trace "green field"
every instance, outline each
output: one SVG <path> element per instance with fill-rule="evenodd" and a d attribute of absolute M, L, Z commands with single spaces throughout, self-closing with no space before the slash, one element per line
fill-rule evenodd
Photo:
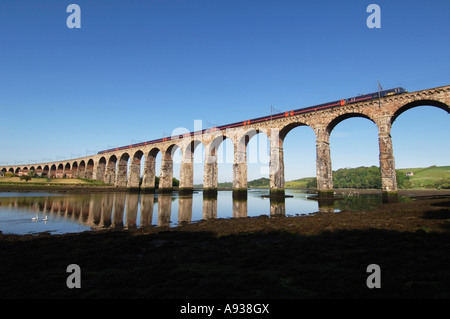
<path fill-rule="evenodd" d="M 30 181 L 25 181 L 19 177 L 16 176 L 12 177 L 0 177 L 0 186 L 9 186 L 7 185 L 16 186 L 30 187 L 35 186 L 58 186 L 62 187 L 67 186 L 75 186 L 79 185 L 88 186 L 106 186 L 106 184 L 100 181 L 88 179 L 68 178 L 43 178 L 33 177 Z"/>
<path fill-rule="evenodd" d="M 450 188 L 450 166 L 432 166 L 425 168 L 415 168 L 397 169 L 397 174 L 404 176 L 405 180 L 402 184 L 406 185 L 402 188 L 415 189 L 425 189 Z M 315 177 L 306 177 L 300 179 L 288 181 L 285 182 L 285 188 L 292 189 L 307 189 L 307 184 L 315 179 Z M 256 180 L 250 181 L 247 183 L 249 188 L 269 188 L 269 178 L 261 178 Z M 219 187 L 224 188 L 231 188 L 233 183 L 229 182 L 227 183 L 219 183 Z M 414 174 L 409 177 L 405 176 L 407 172 L 411 172 Z M 349 171 L 357 169 L 349 169 Z M 201 187 L 201 184 L 196 186 Z"/>
<path fill-rule="evenodd" d="M 405 174 L 405 176 L 407 172 L 412 172 L 413 176 L 409 177 L 410 187 L 413 188 L 434 188 L 437 183 L 450 184 L 450 166 L 432 166 L 425 168 L 416 168 L 400 169 L 396 170 Z"/>
<path fill-rule="evenodd" d="M 403 176 L 406 181 L 403 182 L 403 188 L 414 189 L 450 189 L 450 166 L 431 166 L 426 168 L 413 168 L 397 169 L 398 175 Z M 25 186 L 71 186 L 79 185 L 90 186 L 109 186 L 100 181 L 84 179 L 68 178 L 55 178 L 51 179 L 45 178 L 33 178 L 28 182 L 17 177 L 0 177 L 0 186 L 6 186 L 10 185 L 17 186 L 21 185 Z M 307 189 L 307 184 L 316 179 L 313 177 L 307 177 L 299 179 L 285 182 L 285 188 L 296 189 Z M 267 177 L 247 182 L 249 188 L 268 188 L 270 181 Z M 225 182 L 218 185 L 219 188 L 232 188 L 232 182 Z M 413 172 L 412 176 L 406 176 L 407 172 Z M 195 187 L 201 188 L 203 185 L 195 185 Z M 361 168 L 349 169 L 349 171 L 356 170 Z"/>
<path fill-rule="evenodd" d="M 286 181 L 285 184 L 285 188 L 292 188 L 305 189 L 307 188 L 307 184 L 315 178 L 313 177 L 305 177 L 307 178 L 297 179 L 299 180 Z"/>

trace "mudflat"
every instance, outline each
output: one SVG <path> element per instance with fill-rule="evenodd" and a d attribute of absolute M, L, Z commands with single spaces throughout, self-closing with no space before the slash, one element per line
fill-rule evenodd
<path fill-rule="evenodd" d="M 446 193 L 415 193 L 409 202 L 384 204 L 367 211 L 345 211 L 337 213 L 316 213 L 312 215 L 289 217 L 275 217 L 263 216 L 250 218 L 212 219 L 170 228 L 153 226 L 139 229 L 89 231 L 75 234 L 52 235 L 45 233 L 37 235 L 12 235 L 0 234 L 0 299 L 45 298 L 86 298 L 207 299 L 315 299 L 428 298 L 450 299 L 450 196 Z M 70 264 L 79 265 L 81 288 L 68 288 L 67 281 L 71 273 L 66 270 Z M 376 264 L 380 270 L 380 288 L 369 288 L 366 281 L 372 275 L 367 266 Z"/>

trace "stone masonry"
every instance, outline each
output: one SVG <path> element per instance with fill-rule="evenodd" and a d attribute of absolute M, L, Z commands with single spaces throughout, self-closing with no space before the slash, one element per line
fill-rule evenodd
<path fill-rule="evenodd" d="M 155 188 L 155 176 L 160 176 L 159 188 L 161 192 L 170 192 L 172 188 L 173 166 L 173 154 L 179 148 L 181 152 L 180 192 L 193 192 L 193 155 L 198 145 L 203 144 L 205 152 L 204 161 L 204 191 L 213 194 L 217 192 L 218 178 L 217 150 L 224 140 L 230 139 L 234 147 L 233 180 L 233 189 L 236 194 L 246 196 L 247 186 L 247 145 L 251 138 L 262 132 L 268 136 L 270 143 L 270 191 L 272 196 L 284 196 L 284 168 L 283 141 L 290 130 L 297 126 L 309 126 L 316 134 L 316 166 L 318 191 L 320 196 L 331 197 L 333 193 L 332 168 L 330 149 L 330 134 L 337 124 L 350 117 L 364 117 L 374 122 L 378 126 L 379 144 L 379 156 L 382 184 L 382 191 L 386 198 L 395 197 L 397 193 L 397 185 L 392 141 L 390 133 L 392 124 L 400 114 L 411 108 L 423 105 L 430 105 L 443 109 L 450 114 L 450 85 L 440 87 L 394 95 L 375 100 L 366 101 L 292 116 L 288 113 L 284 118 L 223 130 L 211 129 L 203 134 L 178 138 L 167 138 L 164 142 L 112 151 L 107 153 L 55 162 L 0 166 L 1 172 L 11 172 L 21 175 L 33 170 L 38 174 L 43 174 L 53 177 L 71 177 L 92 178 L 105 181 L 116 186 L 152 192 Z M 161 172 L 155 172 L 157 153 L 161 153 Z M 145 160 L 143 169 L 142 184 L 140 185 L 140 170 L 143 156 Z"/>

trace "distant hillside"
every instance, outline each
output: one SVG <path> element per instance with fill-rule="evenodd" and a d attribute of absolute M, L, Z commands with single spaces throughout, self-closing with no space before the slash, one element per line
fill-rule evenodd
<path fill-rule="evenodd" d="M 248 187 L 251 188 L 268 188 L 270 185 L 270 179 L 268 178 L 261 178 L 259 179 L 253 180 L 248 182 Z"/>
<path fill-rule="evenodd" d="M 402 189 L 415 188 L 450 189 L 450 166 L 433 166 L 425 168 L 396 169 L 397 175 L 398 187 Z M 378 166 L 369 167 L 347 168 L 333 171 L 333 183 L 336 188 L 363 188 L 381 189 L 381 175 Z M 307 177 L 299 179 L 285 182 L 285 188 L 300 189 L 315 188 L 317 184 L 315 177 Z M 268 188 L 270 184 L 269 178 L 261 178 L 247 182 L 249 188 Z M 218 183 L 218 188 L 232 188 L 232 182 Z M 203 185 L 195 185 L 195 187 L 201 188 Z"/>
<path fill-rule="evenodd" d="M 285 188 L 293 188 L 304 189 L 308 188 L 308 184 L 313 182 L 316 179 L 313 177 L 305 177 L 307 178 L 296 179 L 298 180 L 286 181 L 285 184 Z"/>
<path fill-rule="evenodd" d="M 397 171 L 402 173 L 407 179 L 409 185 L 406 186 L 409 188 L 437 188 L 450 189 L 450 166 L 432 166 L 425 168 L 420 168 L 398 169 Z M 410 175 L 412 172 L 412 176 L 405 176 Z"/>
<path fill-rule="evenodd" d="M 432 166 L 427 168 L 420 168 L 398 169 L 396 171 L 398 188 L 402 189 L 418 189 L 422 188 L 435 189 L 450 189 L 450 166 Z M 378 167 L 373 166 L 371 167 L 345 168 L 333 172 L 333 184 L 335 188 L 381 189 L 381 175 Z M 296 181 L 293 185 L 302 185 L 297 188 L 302 188 L 306 181 L 306 188 L 314 188 L 317 184 L 316 178 L 307 178 Z M 285 185 L 288 189 L 289 182 Z"/>

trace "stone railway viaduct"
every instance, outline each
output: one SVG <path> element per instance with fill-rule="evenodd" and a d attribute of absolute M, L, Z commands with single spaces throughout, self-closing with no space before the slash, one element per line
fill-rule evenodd
<path fill-rule="evenodd" d="M 217 193 L 218 177 L 217 149 L 225 139 L 231 139 L 234 149 L 233 178 L 233 191 L 235 195 L 247 194 L 247 144 L 252 137 L 264 131 L 270 142 L 270 193 L 273 197 L 284 196 L 284 181 L 283 140 L 292 129 L 298 126 L 309 126 L 316 134 L 316 158 L 317 184 L 319 197 L 333 197 L 332 169 L 329 138 L 333 128 L 343 120 L 353 117 L 363 117 L 377 124 L 379 141 L 379 156 L 382 184 L 382 192 L 385 199 L 396 198 L 397 186 L 393 148 L 390 132 L 392 124 L 399 115 L 410 108 L 426 105 L 438 107 L 450 114 L 450 85 L 428 89 L 389 96 L 381 98 L 295 115 L 288 113 L 283 118 L 222 130 L 213 127 L 202 134 L 168 138 L 158 143 L 118 150 L 112 150 L 105 153 L 73 159 L 53 162 L 18 165 L 0 166 L 0 171 L 24 174 L 31 170 L 53 177 L 75 177 L 101 180 L 116 186 L 150 192 L 155 190 L 156 156 L 161 153 L 159 192 L 172 192 L 173 156 L 177 149 L 181 150 L 180 192 L 193 192 L 193 155 L 197 146 L 203 144 L 205 152 L 204 165 L 204 195 Z M 141 161 L 145 157 L 142 183 L 140 186 L 141 168 Z"/>

